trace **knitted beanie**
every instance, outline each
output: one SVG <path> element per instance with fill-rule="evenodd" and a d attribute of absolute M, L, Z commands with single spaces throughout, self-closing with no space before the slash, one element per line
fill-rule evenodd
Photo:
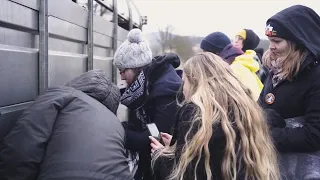
<path fill-rule="evenodd" d="M 137 68 L 142 67 L 151 63 L 152 61 L 152 52 L 147 42 L 143 40 L 143 36 L 141 30 L 136 28 L 137 29 L 133 29 L 128 33 L 127 40 L 124 41 L 117 50 L 114 55 L 114 65 L 120 70 L 131 68 Z"/>
<path fill-rule="evenodd" d="M 257 48 L 258 44 L 259 44 L 260 40 L 259 36 L 252 30 L 250 29 L 245 29 L 241 30 L 238 34 L 237 32 L 236 36 L 239 36 L 243 38 L 244 39 L 243 46 L 242 50 L 245 52 L 247 50 L 252 50 L 256 48 Z"/>
<path fill-rule="evenodd" d="M 214 53 L 215 54 L 219 54 L 225 47 L 231 43 L 230 39 L 223 33 L 221 32 L 214 32 L 208 35 L 201 41 L 200 48 L 205 51 Z"/>

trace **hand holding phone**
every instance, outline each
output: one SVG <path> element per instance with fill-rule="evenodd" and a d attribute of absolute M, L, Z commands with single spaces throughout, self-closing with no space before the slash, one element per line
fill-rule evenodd
<path fill-rule="evenodd" d="M 147 123 L 147 128 L 150 134 L 150 136 L 154 137 L 154 138 L 160 142 L 160 143 L 164 145 L 164 143 L 162 139 L 161 135 L 155 123 L 149 123 L 148 125 Z"/>
<path fill-rule="evenodd" d="M 151 142 L 150 144 L 151 148 L 151 157 L 153 157 L 156 152 L 164 148 L 164 145 L 159 142 L 158 140 L 151 136 L 149 136 L 149 138 Z"/>
<path fill-rule="evenodd" d="M 163 133 L 161 132 L 160 134 L 162 138 L 162 140 L 165 146 L 170 146 L 172 138 L 172 135 L 171 135 L 167 133 Z"/>

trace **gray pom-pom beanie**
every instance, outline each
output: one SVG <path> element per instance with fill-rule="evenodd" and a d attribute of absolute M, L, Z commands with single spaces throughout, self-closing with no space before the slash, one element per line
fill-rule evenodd
<path fill-rule="evenodd" d="M 128 33 L 127 40 L 124 41 L 117 50 L 114 55 L 114 62 L 113 62 L 116 67 L 121 70 L 131 68 L 137 68 L 142 67 L 151 63 L 152 61 L 152 52 L 147 42 L 145 41 L 144 41 L 142 33 L 140 29 L 134 28 L 136 29 L 133 29 Z"/>

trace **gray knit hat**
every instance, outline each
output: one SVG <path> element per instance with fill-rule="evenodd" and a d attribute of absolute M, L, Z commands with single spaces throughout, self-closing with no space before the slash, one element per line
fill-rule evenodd
<path fill-rule="evenodd" d="M 143 38 L 142 33 L 140 29 L 132 29 L 129 33 L 126 40 L 122 43 L 115 53 L 114 58 L 114 65 L 119 69 L 137 68 L 142 67 L 152 62 L 152 52 L 147 42 L 143 40 Z"/>
<path fill-rule="evenodd" d="M 116 114 L 120 101 L 120 91 L 118 87 L 108 78 L 106 73 L 102 70 L 96 69 L 97 70 L 92 70 L 85 73 L 67 83 L 66 86 L 72 87 L 85 93 L 90 96 L 94 98 L 103 104 L 111 111 L 115 114 Z"/>

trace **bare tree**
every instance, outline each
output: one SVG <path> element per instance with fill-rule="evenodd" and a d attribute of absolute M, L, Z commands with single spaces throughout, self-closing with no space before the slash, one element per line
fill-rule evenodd
<path fill-rule="evenodd" d="M 157 43 L 152 43 L 154 44 L 150 44 L 150 48 L 153 54 L 153 56 L 161 55 L 162 52 L 160 51 L 162 50 L 159 44 Z"/>
<path fill-rule="evenodd" d="M 191 37 L 185 36 L 175 36 L 172 41 L 172 44 L 175 50 L 175 53 L 180 57 L 182 61 L 185 61 L 195 55 L 195 53 L 193 49 L 193 45 L 194 46 L 190 38 Z"/>
<path fill-rule="evenodd" d="M 185 61 L 191 57 L 195 54 L 193 47 L 195 45 L 192 38 L 187 36 L 182 36 L 176 35 L 172 35 L 173 27 L 169 25 L 163 29 L 159 29 L 157 34 L 155 38 L 155 41 L 159 43 L 155 44 L 154 43 L 151 47 L 151 48 L 154 54 L 159 54 L 159 49 L 163 53 L 164 53 L 169 50 L 170 52 L 174 52 L 180 57 L 182 61 Z"/>
<path fill-rule="evenodd" d="M 160 45 L 162 49 L 163 54 L 168 48 L 171 52 L 173 49 L 172 43 L 173 37 L 173 33 L 172 35 L 173 27 L 171 25 L 167 25 L 162 31 L 159 27 L 158 30 L 158 35 L 157 40 Z"/>

